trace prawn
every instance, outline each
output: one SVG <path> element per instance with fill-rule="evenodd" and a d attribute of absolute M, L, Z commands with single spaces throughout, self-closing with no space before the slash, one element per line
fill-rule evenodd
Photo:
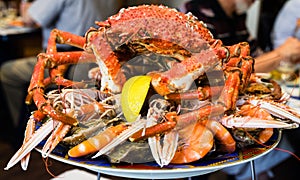
<path fill-rule="evenodd" d="M 179 145 L 171 162 L 172 163 L 179 164 L 192 162 L 198 160 L 203 157 L 210 151 L 213 146 L 214 141 L 212 132 L 204 126 L 199 122 L 196 122 L 198 123 L 188 125 L 185 128 L 178 130 L 180 139 L 178 145 L 179 143 Z"/>
<path fill-rule="evenodd" d="M 71 157 L 79 157 L 84 156 L 89 154 L 94 153 L 100 150 L 122 132 L 128 128 L 128 126 L 124 124 L 118 124 L 120 125 L 112 126 L 94 136 L 90 138 L 75 146 L 68 151 L 68 155 Z"/>
<path fill-rule="evenodd" d="M 212 132 L 216 138 L 217 139 L 219 140 L 221 147 L 220 146 L 221 151 L 228 152 L 230 153 L 235 151 L 236 147 L 236 142 L 230 133 L 222 124 L 217 121 L 213 120 L 204 120 L 199 122 L 203 125 L 211 131 L 213 131 Z"/>
<path fill-rule="evenodd" d="M 245 116 L 247 115 L 253 117 L 262 119 L 271 120 L 273 119 L 271 115 L 266 110 L 259 108 L 261 107 L 251 105 L 247 104 L 249 105 L 243 105 L 240 109 L 239 114 Z M 264 143 L 268 141 L 271 137 L 273 134 L 273 128 L 264 128 L 259 134 L 258 141 L 262 143 Z"/>

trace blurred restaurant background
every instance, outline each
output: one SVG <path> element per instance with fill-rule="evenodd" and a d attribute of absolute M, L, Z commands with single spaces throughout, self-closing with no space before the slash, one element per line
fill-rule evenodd
<path fill-rule="evenodd" d="M 21 0 L 0 0 L 0 11 L 1 9 L 0 18 L 0 38 L 1 42 L 0 49 L 0 63 L 12 59 L 35 55 L 42 51 L 41 43 L 41 33 L 40 29 L 36 28 L 22 28 L 22 23 L 19 16 L 20 15 L 19 8 Z M 270 44 L 270 34 L 273 24 L 275 18 L 280 8 L 286 0 L 262 0 L 257 0 L 250 9 L 248 14 L 249 16 L 247 23 L 250 32 L 254 37 L 258 37 L 259 43 L 263 44 L 263 47 L 269 48 Z M 179 9 L 180 9 L 187 0 L 118 0 L 114 0 L 115 6 L 119 8 L 142 4 L 162 4 Z M 111 12 L 106 8 L 107 12 L 105 12 L 108 16 L 113 14 L 116 12 Z M 11 26 L 16 26 L 20 28 L 14 30 L 8 28 L 14 28 Z"/>
<path fill-rule="evenodd" d="M 40 28 L 23 26 L 19 9 L 21 0 L 0 0 L 0 65 L 5 62 L 11 60 L 24 57 L 35 56 L 43 50 L 42 45 L 42 32 Z M 1 122 L 0 129 L 0 155 L 1 159 L 0 174 L 0 180 L 7 179 L 15 173 L 16 177 L 15 179 L 28 178 L 32 177 L 31 173 L 37 173 L 33 171 L 38 171 L 39 174 L 34 177 L 36 178 L 49 179 L 49 173 L 45 170 L 41 157 L 36 156 L 36 158 L 32 160 L 30 166 L 36 166 L 37 169 L 24 172 L 18 167 L 11 172 L 3 171 L 3 169 L 9 159 L 16 149 L 15 138 L 20 138 L 17 134 L 20 129 L 15 129 L 12 124 L 8 111 L 5 98 L 3 96 L 3 91 L 1 88 L 0 93 L 0 118 Z M 274 21 L 278 12 L 285 2 L 287 0 L 256 0 L 248 12 L 247 26 L 252 36 L 258 39 L 258 44 L 266 50 L 272 49 L 272 44 L 270 36 Z M 107 0 L 109 1 L 113 1 L 115 9 L 142 4 L 163 4 L 180 10 L 186 1 L 187 0 Z M 292 158 L 287 164 L 277 167 L 274 179 L 289 179 L 293 174 L 297 174 L 297 167 L 299 171 L 299 161 Z M 71 166 L 58 163 L 57 162 L 55 172 L 61 172 L 74 168 Z M 211 175 L 224 180 L 223 174 L 213 174 Z M 111 11 L 107 9 L 107 17 L 116 13 L 117 11 Z M 33 161 L 40 161 L 38 165 L 32 165 Z M 291 170 L 295 170 L 295 172 L 291 172 Z"/>

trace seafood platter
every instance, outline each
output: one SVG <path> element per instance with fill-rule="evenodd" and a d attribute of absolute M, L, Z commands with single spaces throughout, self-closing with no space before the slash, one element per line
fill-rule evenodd
<path fill-rule="evenodd" d="M 90 28 L 83 37 L 56 29 L 51 32 L 46 52 L 38 55 L 37 60 L 28 89 L 27 104 L 35 107 L 28 120 L 23 144 L 7 164 L 6 171 L 20 162 L 23 169 L 27 169 L 31 151 L 36 148 L 44 158 L 50 157 L 66 163 L 117 176 L 145 178 L 145 174 L 152 178 L 162 178 L 186 177 L 208 173 L 226 167 L 251 161 L 273 150 L 280 141 L 282 131 L 299 127 L 300 117 L 297 111 L 287 105 L 290 95 L 282 92 L 280 85 L 271 79 L 267 79 L 255 73 L 254 67 L 255 59 L 250 56 L 250 47 L 246 41 L 226 47 L 219 39 L 214 39 L 204 23 L 189 13 L 185 14 L 161 5 L 142 5 L 123 9 L 103 22 L 96 22 L 97 28 Z M 88 63 L 98 65 L 88 71 L 89 80 L 75 81 L 65 77 L 67 66 Z M 82 51 L 56 52 L 56 44 L 68 44 L 83 49 Z M 49 71 L 49 77 L 44 78 L 45 70 Z"/>

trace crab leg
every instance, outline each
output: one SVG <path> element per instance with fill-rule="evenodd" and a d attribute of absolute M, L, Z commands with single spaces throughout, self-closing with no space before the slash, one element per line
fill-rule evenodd
<path fill-rule="evenodd" d="M 253 70 L 253 65 L 254 61 L 252 57 L 248 56 L 249 54 L 249 44 L 245 42 L 241 43 L 239 43 L 229 47 L 230 55 L 230 59 L 229 57 L 223 66 L 223 70 L 225 74 L 226 78 L 224 88 L 218 101 L 218 102 L 223 104 L 226 108 L 226 110 L 233 110 L 236 108 L 236 104 L 238 97 L 239 93 L 245 92 L 244 91 L 245 87 L 247 87 L 250 77 L 251 74 Z"/>
<path fill-rule="evenodd" d="M 40 88 L 37 88 L 33 90 L 33 99 L 36 104 L 37 108 L 42 112 L 46 114 L 49 114 L 49 116 L 56 120 L 58 120 L 67 124 L 74 125 L 75 127 L 78 123 L 77 119 L 55 110 L 54 109 L 46 100 L 43 95 L 44 90 Z"/>
<path fill-rule="evenodd" d="M 57 43 L 62 44 L 66 44 L 83 49 L 85 42 L 85 38 L 68 32 L 59 30 L 57 29 L 53 29 L 50 33 L 49 39 L 48 40 L 47 53 L 50 53 L 57 52 L 57 48 L 56 45 Z"/>
<path fill-rule="evenodd" d="M 200 53 L 196 54 L 190 58 L 188 58 L 183 61 L 179 63 L 175 63 L 170 70 L 161 73 L 157 72 L 153 72 L 148 74 L 153 78 L 151 82 L 156 92 L 163 96 L 178 91 L 185 91 L 189 89 L 194 80 L 204 73 L 210 68 L 211 68 L 211 64 L 216 65 L 219 60 L 215 52 L 211 49 L 208 48 L 201 51 Z"/>
<path fill-rule="evenodd" d="M 223 88 L 223 86 L 216 86 L 212 87 L 208 86 L 203 86 L 205 87 L 198 87 L 197 90 L 189 91 L 182 93 L 174 93 L 168 94 L 164 97 L 167 99 L 176 100 L 189 100 L 194 99 L 205 100 L 209 98 L 219 96 Z"/>
<path fill-rule="evenodd" d="M 219 102 L 223 103 L 226 108 L 229 109 L 234 109 L 236 106 L 236 102 L 238 95 L 239 91 L 240 79 L 240 71 L 237 71 L 230 73 L 229 78 L 228 76 L 223 90 L 221 95 L 219 99 Z"/>
<path fill-rule="evenodd" d="M 57 52 L 56 45 L 57 43 L 64 44 L 68 44 L 76 47 L 83 48 L 86 38 L 55 29 L 51 31 L 50 36 L 48 42 L 47 53 L 40 53 L 38 56 L 37 62 L 35 66 L 28 90 L 28 95 L 26 99 L 26 104 L 31 104 L 32 98 L 36 104 L 37 108 L 43 113 L 47 114 L 54 119 L 61 121 L 67 124 L 74 125 L 78 123 L 76 119 L 57 112 L 48 104 L 43 96 L 45 86 L 54 83 L 68 86 L 76 84 L 71 81 L 65 79 L 63 76 L 66 70 L 66 66 L 64 65 L 71 64 L 89 62 L 95 62 L 95 55 L 84 51 L 72 52 Z M 44 77 L 45 69 L 50 69 L 50 74 L 49 72 L 50 77 L 44 80 Z M 78 85 L 83 86 L 79 83 Z"/>
<path fill-rule="evenodd" d="M 57 62 L 63 63 L 72 62 L 76 63 L 78 60 L 82 58 L 83 55 L 84 58 L 90 59 L 82 52 L 70 52 L 68 53 L 59 53 L 47 55 L 40 54 L 38 58 L 38 61 L 34 69 L 31 82 L 29 87 L 28 90 L 28 95 L 26 99 L 26 104 L 31 104 L 31 98 L 34 101 L 38 109 L 42 112 L 46 114 L 47 114 L 54 119 L 61 121 L 67 124 L 73 125 L 77 125 L 77 123 L 78 123 L 76 119 L 59 112 L 58 112 L 52 108 L 52 106 L 48 103 L 43 95 L 44 93 L 44 71 L 47 65 L 50 68 L 60 64 Z M 54 77 L 52 78 L 54 79 L 58 78 L 64 74 L 62 73 L 63 74 L 58 74 Z M 49 59 L 53 60 L 52 61 L 48 62 Z M 62 61 L 62 59 L 64 60 L 66 61 Z"/>
<path fill-rule="evenodd" d="M 166 122 L 154 125 L 145 129 L 141 129 L 132 135 L 129 139 L 129 140 L 133 142 L 150 137 L 154 136 L 158 134 L 166 132 L 172 129 L 176 126 L 176 122 L 172 121 L 167 121 L 169 122 Z"/>
<path fill-rule="evenodd" d="M 10 160 L 7 165 L 4 169 L 7 170 L 14 166 L 17 163 L 22 159 L 34 148 L 47 136 L 48 136 L 53 129 L 57 124 L 57 122 L 51 119 L 50 119 L 45 123 L 33 134 L 29 140 L 25 142 L 22 146 L 15 154 Z"/>
<path fill-rule="evenodd" d="M 178 114 L 174 112 L 170 112 L 166 114 L 166 118 L 171 120 L 169 121 L 172 121 L 177 122 L 176 126 L 177 128 L 181 128 L 185 127 L 185 126 L 208 118 L 211 117 L 219 116 L 219 115 L 223 114 L 225 109 L 224 108 L 222 105 L 216 105 L 212 106 L 208 105 L 210 106 L 206 106 L 194 111 L 179 115 L 176 115 Z"/>
<path fill-rule="evenodd" d="M 227 46 L 230 52 L 230 58 L 228 58 L 229 61 L 225 63 L 225 70 L 226 72 L 228 67 L 229 69 L 234 68 L 239 68 L 239 69 L 241 72 L 241 80 L 240 89 L 242 93 L 248 84 L 250 80 L 251 74 L 252 74 L 254 61 L 252 57 L 248 55 L 250 55 L 250 48 L 249 43 L 245 42 L 241 42 L 232 46 Z"/>

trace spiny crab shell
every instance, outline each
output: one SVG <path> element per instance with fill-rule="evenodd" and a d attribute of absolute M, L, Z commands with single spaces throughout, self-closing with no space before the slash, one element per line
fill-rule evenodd
<path fill-rule="evenodd" d="M 108 18 L 105 22 L 96 22 L 101 27 L 98 29 L 90 29 L 87 33 L 87 43 L 85 47 L 86 50 L 92 50 L 95 55 L 102 74 L 101 85 L 101 91 L 110 88 L 112 93 L 119 93 L 126 80 L 125 75 L 120 71 L 121 66 L 119 61 L 126 61 L 139 53 L 144 53 L 151 52 L 174 58 L 180 61 L 190 59 L 186 63 L 190 65 L 183 69 L 181 65 L 177 65 L 176 71 L 181 70 L 188 71 L 200 71 L 196 76 L 203 73 L 203 67 L 210 67 L 219 62 L 218 53 L 224 53 L 224 51 L 218 51 L 210 47 L 222 44 L 221 42 L 214 39 L 212 35 L 204 23 L 191 14 L 186 14 L 179 12 L 175 9 L 170 9 L 165 6 L 147 5 L 142 5 L 135 7 L 130 7 L 122 10 L 117 14 Z M 200 56 L 203 61 L 200 63 L 194 63 Z M 186 76 L 190 79 L 195 79 L 195 73 L 190 77 Z M 173 82 L 176 83 L 183 83 L 181 82 Z M 189 87 L 188 85 L 185 90 Z M 194 58 L 189 58 L 193 56 Z"/>

